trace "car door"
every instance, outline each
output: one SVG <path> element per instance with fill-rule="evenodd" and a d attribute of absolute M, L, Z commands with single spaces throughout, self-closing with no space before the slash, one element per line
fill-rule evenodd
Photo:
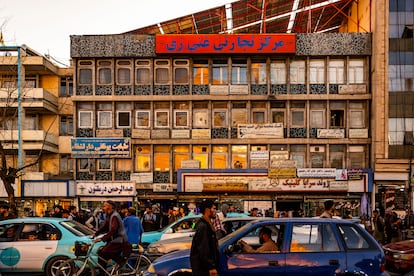
<path fill-rule="evenodd" d="M 7 271 L 16 268 L 21 260 L 18 250 L 14 247 L 14 243 L 17 237 L 18 232 L 21 227 L 21 223 L 5 223 L 0 225 L 0 271 Z"/>
<path fill-rule="evenodd" d="M 233 250 L 225 252 L 222 256 L 220 265 L 222 266 L 219 274 L 228 275 L 285 275 L 285 268 L 286 256 L 281 249 L 283 248 L 283 233 L 286 228 L 284 224 L 272 223 L 267 224 L 257 225 L 252 225 L 252 229 L 248 233 L 237 238 L 230 246 Z M 258 235 L 262 227 L 269 227 L 272 231 L 272 239 L 278 246 L 279 250 L 256 253 L 257 252 L 250 253 L 244 252 L 238 241 L 243 240 L 254 248 L 257 248 L 261 246 Z"/>
<path fill-rule="evenodd" d="M 329 223 L 315 222 L 293 222 L 291 232 L 290 232 L 288 252 L 286 256 L 286 276 L 293 276 L 299 275 L 304 276 L 315 276 L 324 275 L 324 276 L 335 275 L 336 270 L 344 271 L 346 268 L 346 255 L 338 242 L 337 238 L 338 236 Z"/>
<path fill-rule="evenodd" d="M 382 264 L 381 256 L 383 256 L 380 246 L 378 244 L 368 232 L 363 229 L 360 225 L 354 224 L 339 224 L 338 229 L 342 239 L 343 239 L 345 245 L 347 258 L 347 271 L 358 271 L 363 272 L 367 275 L 379 275 L 381 272 L 381 262 Z"/>
<path fill-rule="evenodd" d="M 58 241 L 48 236 L 47 231 L 51 226 L 41 223 L 24 223 L 18 237 L 11 245 L 19 256 L 19 260 L 20 259 L 16 268 L 20 269 L 29 270 L 37 270 L 41 269 L 46 259 L 56 251 L 58 243 Z"/>

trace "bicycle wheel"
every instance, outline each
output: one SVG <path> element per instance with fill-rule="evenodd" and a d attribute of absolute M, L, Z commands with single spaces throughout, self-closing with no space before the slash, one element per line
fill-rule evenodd
<path fill-rule="evenodd" d="M 141 275 L 148 267 L 151 263 L 151 261 L 145 256 L 141 254 L 135 255 L 137 254 L 131 254 L 127 261 L 120 270 L 120 275 Z"/>
<path fill-rule="evenodd" d="M 94 268 L 92 263 L 85 259 L 76 258 L 74 259 L 70 259 L 63 262 L 61 264 L 56 272 L 56 276 L 80 276 L 82 275 L 87 276 L 85 275 L 95 276 L 96 274 L 95 268 Z"/>

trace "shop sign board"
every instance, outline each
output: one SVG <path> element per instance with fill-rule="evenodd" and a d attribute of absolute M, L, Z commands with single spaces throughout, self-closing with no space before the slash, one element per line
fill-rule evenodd
<path fill-rule="evenodd" d="M 237 191 L 241 192 L 245 191 L 247 192 L 251 191 L 274 192 L 280 191 L 285 192 L 348 192 L 348 181 L 334 181 L 333 179 L 321 178 L 270 178 L 262 174 L 243 176 L 238 175 L 232 176 L 226 176 L 225 174 L 221 174 L 206 176 L 200 174 L 187 172 L 189 173 L 183 173 L 182 191 L 187 192 L 198 192 L 213 191 L 230 192 Z"/>
<path fill-rule="evenodd" d="M 317 129 L 317 138 L 321 138 L 338 139 L 343 138 L 345 137 L 345 133 L 344 129 Z"/>
<path fill-rule="evenodd" d="M 78 182 L 76 191 L 78 196 L 108 196 L 112 195 L 117 196 L 133 196 L 136 194 L 135 183 L 129 182 L 111 182 Z"/>
<path fill-rule="evenodd" d="M 142 139 L 150 139 L 151 137 L 151 131 L 148 129 L 132 129 L 131 137 L 133 138 Z"/>
<path fill-rule="evenodd" d="M 270 168 L 295 168 L 296 170 L 297 164 L 297 160 L 271 160 Z M 296 176 L 296 173 L 295 174 Z"/>
<path fill-rule="evenodd" d="M 222 54 L 229 53 L 233 54 L 237 53 L 244 54 L 271 53 L 269 54 L 282 53 L 295 53 L 296 49 L 296 38 L 295 34 L 183 34 L 162 34 L 155 36 L 155 50 L 157 54 L 170 54 L 174 53 L 183 54 Z"/>
<path fill-rule="evenodd" d="M 175 139 L 189 139 L 190 137 L 190 130 L 172 130 L 171 133 L 171 137 Z"/>
<path fill-rule="evenodd" d="M 243 139 L 256 138 L 254 139 L 263 138 L 284 138 L 283 135 L 283 124 L 281 123 L 270 123 L 266 124 L 238 124 L 237 134 L 239 139 Z"/>
<path fill-rule="evenodd" d="M 335 178 L 336 174 L 336 169 L 334 168 L 298 168 L 297 171 L 297 176 L 301 178 Z"/>
<path fill-rule="evenodd" d="M 173 184 L 156 183 L 154 183 L 153 186 L 153 192 L 173 192 Z"/>
<path fill-rule="evenodd" d="M 130 180 L 135 182 L 136 183 L 153 183 L 153 173 L 151 172 L 144 172 L 140 173 L 131 173 Z"/>
<path fill-rule="evenodd" d="M 71 138 L 71 144 L 72 158 L 131 158 L 131 146 L 129 138 Z"/>
<path fill-rule="evenodd" d="M 211 129 L 193 129 L 192 132 L 192 139 L 211 139 Z"/>
<path fill-rule="evenodd" d="M 253 160 L 269 160 L 269 151 L 264 151 L 258 150 L 260 151 L 250 151 L 250 159 Z"/>
<path fill-rule="evenodd" d="M 198 160 L 182 160 L 181 163 L 181 168 L 194 169 L 199 169 L 200 167 L 200 161 Z"/>
<path fill-rule="evenodd" d="M 37 181 L 39 180 L 32 181 L 27 181 L 23 181 L 22 196 L 29 197 L 29 196 L 36 197 L 58 197 L 74 196 L 74 181 Z"/>
<path fill-rule="evenodd" d="M 271 178 L 289 178 L 296 177 L 296 168 L 292 167 L 287 167 L 289 168 L 269 168 L 268 171 L 268 177 Z"/>

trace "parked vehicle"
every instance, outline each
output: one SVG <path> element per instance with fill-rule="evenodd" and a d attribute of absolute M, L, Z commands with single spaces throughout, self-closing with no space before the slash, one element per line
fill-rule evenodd
<path fill-rule="evenodd" d="M 141 244 L 145 249 L 150 243 L 161 240 L 164 240 L 181 237 L 187 237 L 193 235 L 195 231 L 194 226 L 195 224 L 202 215 L 190 215 L 181 218 L 178 220 L 170 224 L 163 228 L 156 231 L 144 232 L 141 239 Z"/>
<path fill-rule="evenodd" d="M 57 218 L 51 218 L 32 217 L 28 218 L 22 218 L 0 221 L 0 272 L 44 272 L 46 276 L 52 276 L 56 275 L 56 270 L 62 262 L 70 258 L 74 258 L 74 247 L 75 241 L 91 242 L 91 236 L 94 231 L 76 221 Z"/>
<path fill-rule="evenodd" d="M 172 252 L 187 249 L 189 249 L 191 246 L 193 235 L 189 236 L 156 241 L 148 245 L 147 250 L 148 254 L 153 258 Z M 233 232 L 249 222 L 258 219 L 262 219 L 259 217 L 252 217 L 244 216 L 242 217 L 234 217 L 224 218 L 222 223 L 228 234 Z"/>
<path fill-rule="evenodd" d="M 264 219 L 252 221 L 234 232 L 226 236 L 219 241 L 219 275 L 281 275 L 290 276 L 299 275 L 303 276 L 330 275 L 358 275 L 381 276 L 389 275 L 385 272 L 385 260 L 384 253 L 381 247 L 369 233 L 359 225 L 353 222 L 345 220 L 312 218 L 284 218 L 280 219 Z M 167 276 L 190 275 L 191 269 L 189 257 L 191 250 L 182 250 L 164 255 L 154 261 L 143 275 L 150 276 Z M 276 243 L 279 250 L 263 253 L 245 253 L 240 242 L 241 239 L 254 248 L 260 246 L 258 234 L 263 227 L 271 228 L 272 238 Z"/>
<path fill-rule="evenodd" d="M 414 240 L 405 240 L 398 242 L 384 245 L 383 247 L 385 254 L 385 267 L 387 271 L 411 276 L 414 276 Z"/>

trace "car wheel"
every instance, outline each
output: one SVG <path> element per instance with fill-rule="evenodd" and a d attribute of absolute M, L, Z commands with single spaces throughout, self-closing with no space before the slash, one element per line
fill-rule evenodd
<path fill-rule="evenodd" d="M 69 258 L 68 257 L 62 256 L 56 256 L 49 260 L 47 264 L 46 263 L 45 274 L 47 276 L 56 276 L 60 265 L 65 261 Z"/>

